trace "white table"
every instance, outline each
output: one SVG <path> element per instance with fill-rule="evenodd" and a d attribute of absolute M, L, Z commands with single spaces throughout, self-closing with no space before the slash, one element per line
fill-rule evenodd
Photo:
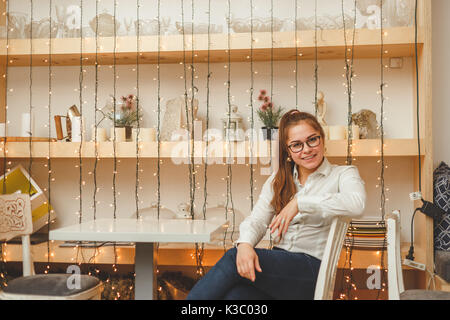
<path fill-rule="evenodd" d="M 154 249 L 154 243 L 162 242 L 177 243 L 207 243 L 212 241 L 216 235 L 220 234 L 223 230 L 223 226 L 227 223 L 225 220 L 221 221 L 193 220 L 189 219 L 157 220 L 138 220 L 133 218 L 127 219 L 114 219 L 99 219 L 52 230 L 49 235 L 49 240 L 75 241 L 118 242 L 125 242 L 136 243 L 135 262 L 135 300 L 149 300 L 153 299 L 155 279 L 154 264 L 155 260 Z"/>

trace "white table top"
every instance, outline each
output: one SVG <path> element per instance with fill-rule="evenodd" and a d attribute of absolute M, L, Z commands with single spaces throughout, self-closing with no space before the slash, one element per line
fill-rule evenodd
<path fill-rule="evenodd" d="M 222 226 L 228 222 L 224 221 L 215 221 L 182 219 L 138 220 L 134 218 L 124 219 L 99 219 L 56 229 L 50 231 L 49 240 L 78 241 L 126 242 L 141 242 L 145 243 L 160 242 L 188 243 L 203 242 L 211 242 L 214 236 L 223 231 Z"/>

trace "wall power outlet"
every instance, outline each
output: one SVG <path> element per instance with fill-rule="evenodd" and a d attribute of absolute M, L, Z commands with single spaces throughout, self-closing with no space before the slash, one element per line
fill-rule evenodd
<path fill-rule="evenodd" d="M 421 263 L 416 262 L 409 259 L 404 259 L 403 261 L 403 265 L 406 265 L 411 267 L 417 269 L 424 271 L 425 269 L 425 265 Z"/>

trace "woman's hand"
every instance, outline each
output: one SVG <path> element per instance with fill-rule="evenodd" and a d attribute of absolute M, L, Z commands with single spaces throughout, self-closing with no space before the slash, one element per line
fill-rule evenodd
<path fill-rule="evenodd" d="M 259 272 L 263 272 L 259 264 L 259 259 L 254 249 L 250 244 L 246 243 L 240 243 L 237 247 L 237 256 L 236 260 L 237 268 L 239 275 L 250 280 L 254 282 L 256 277 L 255 274 L 255 268 Z"/>
<path fill-rule="evenodd" d="M 295 195 L 291 200 L 281 211 L 273 220 L 269 226 L 272 235 L 278 229 L 278 235 L 280 239 L 282 238 L 287 231 L 289 225 L 291 221 L 298 213 L 298 208 L 297 199 Z"/>

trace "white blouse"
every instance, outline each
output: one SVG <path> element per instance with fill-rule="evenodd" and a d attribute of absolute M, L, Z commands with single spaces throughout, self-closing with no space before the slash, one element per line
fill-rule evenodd
<path fill-rule="evenodd" d="M 321 260 L 323 255 L 331 224 L 332 218 L 338 216 L 350 216 L 353 220 L 361 217 L 365 207 L 366 195 L 364 182 L 360 177 L 358 169 L 354 166 L 340 166 L 331 164 L 325 157 L 323 162 L 316 171 L 309 175 L 304 186 L 299 183 L 296 165 L 294 165 L 293 176 L 297 191 L 296 195 L 299 213 L 294 217 L 290 223 L 287 231 L 280 243 L 278 236 L 274 241 L 274 246 L 293 252 L 303 252 Z M 245 242 L 255 246 L 259 243 L 266 233 L 269 225 L 276 213 L 270 203 L 273 197 L 272 183 L 276 173 L 275 171 L 265 182 L 259 197 L 251 213 L 240 225 L 240 235 L 235 244 Z M 279 234 L 277 229 L 273 236 Z"/>

